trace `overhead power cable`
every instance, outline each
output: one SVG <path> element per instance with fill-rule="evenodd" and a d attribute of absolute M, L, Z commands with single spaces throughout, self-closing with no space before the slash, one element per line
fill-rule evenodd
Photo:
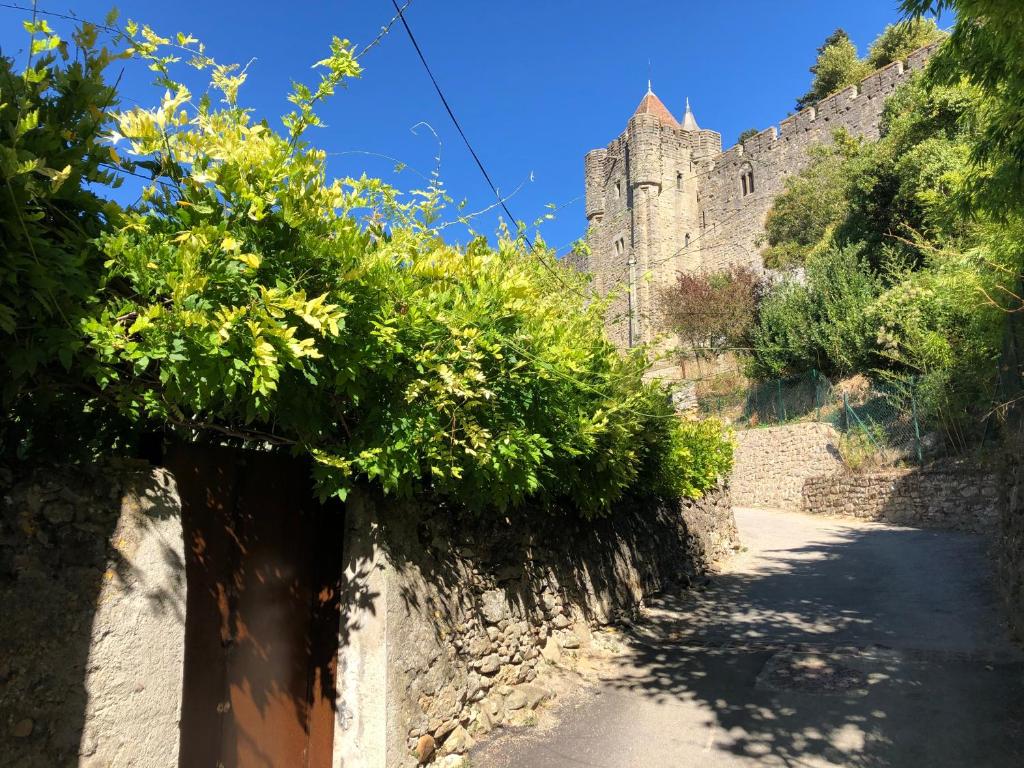
<path fill-rule="evenodd" d="M 484 178 L 500 204 L 501 208 L 509 218 L 512 227 L 518 227 L 517 220 L 513 215 L 504 201 L 492 179 L 463 129 L 430 67 L 404 15 L 403 10 L 399 6 L 397 0 L 392 0 L 393 5 L 400 20 L 447 113 Z M 532 249 L 532 244 L 526 234 L 522 233 L 522 237 L 528 247 Z"/>

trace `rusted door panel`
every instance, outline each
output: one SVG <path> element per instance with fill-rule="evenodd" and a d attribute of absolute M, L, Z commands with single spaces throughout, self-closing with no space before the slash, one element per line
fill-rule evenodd
<path fill-rule="evenodd" d="M 327 768 L 333 743 L 334 675 L 338 624 L 337 581 L 339 577 L 342 527 L 340 510 L 322 508 L 311 498 L 308 472 L 303 464 L 277 456 L 215 447 L 183 446 L 171 453 L 169 464 L 178 476 L 191 553 L 188 564 L 188 609 L 186 623 L 186 676 L 183 707 L 181 767 L 264 768 Z"/>

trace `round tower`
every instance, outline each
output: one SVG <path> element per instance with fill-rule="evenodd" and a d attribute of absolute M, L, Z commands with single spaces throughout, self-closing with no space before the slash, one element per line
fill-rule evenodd
<path fill-rule="evenodd" d="M 588 223 L 594 223 L 595 216 L 599 222 L 605 211 L 605 192 L 604 188 L 605 168 L 607 149 L 595 149 L 585 154 L 585 213 Z"/>

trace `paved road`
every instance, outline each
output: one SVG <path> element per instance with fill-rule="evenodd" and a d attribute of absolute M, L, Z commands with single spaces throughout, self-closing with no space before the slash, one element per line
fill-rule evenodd
<path fill-rule="evenodd" d="M 560 723 L 547 733 L 511 733 L 479 747 L 472 756 L 473 768 L 649 768 L 782 766 L 788 768 L 847 766 L 859 768 L 1022 768 L 1024 764 L 1024 655 L 1005 637 L 982 539 L 971 535 L 842 522 L 783 512 L 737 510 L 737 519 L 746 550 L 706 591 L 665 596 L 654 605 L 651 622 L 605 681 L 562 708 Z"/>

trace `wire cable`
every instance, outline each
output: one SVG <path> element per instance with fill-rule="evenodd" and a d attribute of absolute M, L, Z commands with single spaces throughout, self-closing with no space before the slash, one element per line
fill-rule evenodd
<path fill-rule="evenodd" d="M 403 13 L 396 0 L 391 1 L 402 24 L 449 117 L 456 128 L 477 166 L 495 196 L 499 201 L 502 209 L 509 218 L 512 225 L 518 227 L 517 221 L 502 198 L 498 190 L 454 113 L 427 61 Z M 532 249 L 532 243 L 524 232 L 521 236 L 528 246 Z"/>

